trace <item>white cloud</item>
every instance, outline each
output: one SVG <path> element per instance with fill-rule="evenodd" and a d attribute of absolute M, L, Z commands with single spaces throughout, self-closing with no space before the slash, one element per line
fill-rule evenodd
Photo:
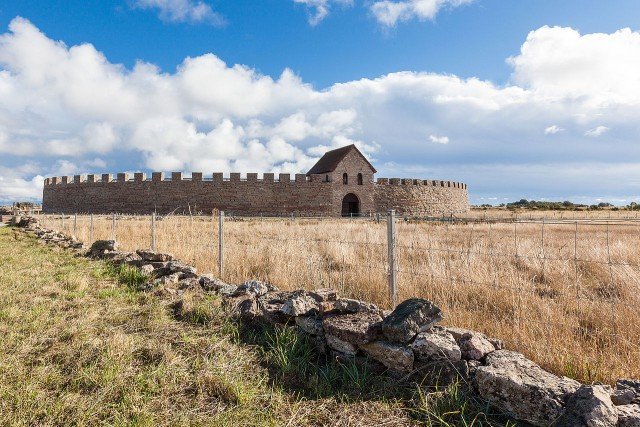
<path fill-rule="evenodd" d="M 564 129 L 556 125 L 551 125 L 553 126 L 546 127 L 544 131 L 544 134 L 547 135 L 554 135 L 556 134 L 564 131 Z"/>
<path fill-rule="evenodd" d="M 550 27 L 545 26 L 530 33 L 522 46 L 520 55 L 507 60 L 514 68 L 512 79 L 514 83 L 554 99 L 570 98 L 582 103 L 582 97 L 588 97 L 588 102 L 595 107 L 600 106 L 606 107 L 612 104 L 632 104 L 637 105 L 640 99 L 640 32 L 634 32 L 627 28 L 608 34 L 599 33 L 582 35 L 572 28 Z"/>
<path fill-rule="evenodd" d="M 442 136 L 430 135 L 429 137 L 429 141 L 433 143 L 444 144 L 448 144 L 450 141 L 448 137 L 446 136 Z"/>
<path fill-rule="evenodd" d="M 344 6 L 349 6 L 353 4 L 353 0 L 293 0 L 294 3 L 301 4 L 305 5 L 309 11 L 309 23 L 314 26 L 320 23 L 329 13 L 331 6 L 333 3 Z"/>
<path fill-rule="evenodd" d="M 510 85 L 499 86 L 484 80 L 423 72 L 402 72 L 336 84 L 318 91 L 287 69 L 275 79 L 242 65 L 229 66 L 212 54 L 187 59 L 171 74 L 141 61 L 132 70 L 112 63 L 90 44 L 70 46 L 49 39 L 27 20 L 16 18 L 0 41 L 0 199 L 37 193 L 38 176 L 92 172 L 132 170 L 177 170 L 211 172 L 306 171 L 326 149 L 354 143 L 373 159 L 383 177 L 390 173 L 467 181 L 475 194 L 485 197 L 527 196 L 531 186 L 554 175 L 547 165 L 565 159 L 558 167 L 573 187 L 562 187 L 560 181 L 554 188 L 597 190 L 605 178 L 594 178 L 593 168 L 613 174 L 617 163 L 640 164 L 637 136 L 640 132 L 640 61 L 632 60 L 640 33 L 624 31 L 592 37 L 569 29 L 544 27 L 529 34 L 520 54 L 509 60 L 514 69 Z M 602 49 L 589 47 L 591 42 L 618 53 L 603 57 L 609 70 L 627 67 L 623 72 L 603 73 L 591 57 Z M 640 169 L 625 168 L 625 187 L 640 195 Z M 604 128 L 603 123 L 616 130 L 615 150 Z M 554 144 L 541 144 L 541 129 L 554 136 Z M 576 83 L 564 90 L 566 66 Z M 603 136 L 596 140 L 582 136 L 586 128 Z M 528 170 L 529 181 L 516 178 L 518 168 Z M 442 145 L 436 151 L 425 140 Z M 501 179 L 489 179 L 486 169 Z M 592 164 L 590 171 L 575 165 Z"/>
<path fill-rule="evenodd" d="M 225 21 L 223 17 L 218 13 L 214 11 L 210 5 L 202 1 L 184 0 L 133 0 L 133 6 L 137 8 L 146 9 L 157 9 L 159 12 L 159 16 L 162 20 L 167 22 L 190 23 L 208 23 L 217 26 L 224 25 Z"/>
<path fill-rule="evenodd" d="M 592 137 L 598 137 L 604 134 L 610 130 L 608 127 L 601 125 L 589 130 L 585 133 L 585 136 Z"/>
<path fill-rule="evenodd" d="M 440 10 L 446 7 L 454 8 L 463 5 L 471 3 L 476 0 L 383 0 L 375 1 L 371 6 L 371 10 L 378 22 L 383 25 L 389 27 L 393 27 L 400 21 L 406 21 L 411 19 L 428 20 L 433 20 Z"/>

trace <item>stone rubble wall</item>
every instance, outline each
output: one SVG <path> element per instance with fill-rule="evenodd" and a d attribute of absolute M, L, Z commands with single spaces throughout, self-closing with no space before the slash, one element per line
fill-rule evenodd
<path fill-rule="evenodd" d="M 282 291 L 270 284 L 252 280 L 239 285 L 227 284 L 210 275 L 198 274 L 197 270 L 174 259 L 171 255 L 142 250 L 134 252 L 119 252 L 115 241 L 95 241 L 88 252 L 73 237 L 41 228 L 35 218 L 22 218 L 16 224 L 47 242 L 81 251 L 91 257 L 108 260 L 117 265 L 125 264 L 139 268 L 151 278 L 145 289 L 161 297 L 178 298 L 185 292 L 213 293 L 219 296 L 232 314 L 248 322 L 275 324 L 293 327 L 316 343 L 317 351 L 340 359 L 357 359 L 371 364 L 375 372 L 394 375 L 403 380 L 426 384 L 446 385 L 457 380 L 469 385 L 472 393 L 501 412 L 515 419 L 537 426 L 605 426 L 640 427 L 640 380 L 620 379 L 614 387 L 599 384 L 585 385 L 566 377 L 561 377 L 546 371 L 520 353 L 505 349 L 502 341 L 471 330 L 438 325 L 445 316 L 436 305 L 424 299 L 415 298 L 404 301 L 391 312 L 383 310 L 370 303 L 341 297 L 333 289 Z"/>

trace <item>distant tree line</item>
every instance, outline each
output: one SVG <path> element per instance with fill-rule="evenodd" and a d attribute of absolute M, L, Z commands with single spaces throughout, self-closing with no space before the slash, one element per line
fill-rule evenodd
<path fill-rule="evenodd" d="M 619 207 L 607 202 L 601 202 L 597 204 L 587 205 L 589 204 L 580 204 L 569 201 L 556 202 L 552 201 L 539 201 L 522 199 L 518 201 L 509 203 L 502 203 L 497 207 L 513 210 L 518 209 L 541 210 L 603 210 L 607 209 L 616 210 L 624 209 L 629 210 L 640 210 L 640 203 L 632 202 L 628 205 Z M 479 208 L 490 208 L 495 206 L 488 204 L 482 204 Z"/>

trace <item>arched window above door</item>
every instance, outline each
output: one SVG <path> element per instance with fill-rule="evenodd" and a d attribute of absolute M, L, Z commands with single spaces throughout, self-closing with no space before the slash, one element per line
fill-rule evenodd
<path fill-rule="evenodd" d="M 347 173 L 343 173 L 343 183 L 344 185 L 348 185 L 348 175 Z"/>
<path fill-rule="evenodd" d="M 357 178 L 357 184 L 359 185 L 363 185 L 363 177 L 362 173 L 358 173 Z"/>

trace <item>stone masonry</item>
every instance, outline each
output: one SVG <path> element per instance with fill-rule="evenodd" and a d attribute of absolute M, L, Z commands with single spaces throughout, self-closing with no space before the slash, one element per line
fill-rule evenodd
<path fill-rule="evenodd" d="M 374 179 L 375 169 L 354 145 L 327 152 L 307 174 L 281 174 L 265 173 L 259 178 L 257 173 L 247 173 L 244 178 L 238 173 L 231 173 L 228 179 L 218 172 L 206 177 L 201 173 L 194 172 L 186 179 L 181 172 L 173 172 L 168 176 L 160 172 L 153 172 L 150 179 L 143 173 L 118 173 L 115 177 L 110 174 L 46 178 L 43 191 L 43 211 L 47 213 L 90 213 L 99 214 L 116 213 L 133 214 L 201 212 L 210 214 L 214 209 L 223 210 L 232 214 L 252 216 L 265 215 L 332 216 L 367 215 L 394 209 L 401 215 L 447 215 L 467 212 L 469 208 L 467 186 L 458 182 L 416 179 L 382 178 Z M 351 206 L 347 206 L 347 201 L 352 201 Z"/>

